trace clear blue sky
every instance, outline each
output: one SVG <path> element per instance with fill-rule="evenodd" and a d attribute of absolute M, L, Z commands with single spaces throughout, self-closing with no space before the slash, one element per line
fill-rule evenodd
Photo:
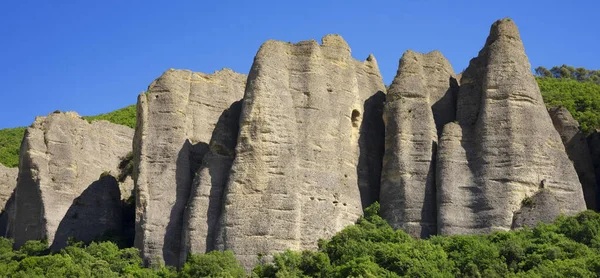
<path fill-rule="evenodd" d="M 137 95 L 146 89 L 149 83 L 169 68 L 188 69 L 208 73 L 226 67 L 246 74 L 261 43 L 269 39 L 296 42 L 309 39 L 318 39 L 329 33 L 340 33 L 349 43 L 355 58 L 363 60 L 372 52 L 377 59 L 386 84 L 390 83 L 395 74 L 399 58 L 408 48 L 422 53 L 438 49 L 450 60 L 456 72 L 463 70 L 484 44 L 490 26 L 497 18 L 510 17 L 518 24 L 532 67 L 566 64 L 600 70 L 600 22 L 598 16 L 600 0 L 572 1 L 488 1 L 478 0 L 434 1 L 430 0 L 388 1 L 257 1 L 145 1 L 123 0 L 115 1 L 9 0 L 0 2 L 0 128 L 30 125 L 36 115 L 45 115 L 55 110 L 68 111 L 73 110 L 82 115 L 92 115 L 110 111 L 135 103 Z"/>

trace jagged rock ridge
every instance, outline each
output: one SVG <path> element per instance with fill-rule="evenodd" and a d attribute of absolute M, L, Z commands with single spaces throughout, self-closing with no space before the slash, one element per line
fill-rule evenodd
<path fill-rule="evenodd" d="M 64 247 L 69 237 L 88 242 L 108 231 L 122 231 L 121 203 L 119 182 L 109 174 L 117 175 L 119 162 L 131 149 L 133 130 L 127 127 L 101 121 L 90 124 L 74 112 L 66 113 L 53 113 L 46 117 L 40 117 L 26 130 L 21 149 L 18 180 L 15 193 L 15 202 L 14 223 L 11 227 L 15 247 L 19 247 L 28 240 L 47 239 L 54 250 Z"/>
<path fill-rule="evenodd" d="M 363 206 L 375 200 L 378 191 L 383 132 L 381 110 L 385 88 L 374 57 L 370 56 L 363 62 L 352 59 L 348 45 L 339 35 L 328 35 L 323 38 L 321 46 L 315 41 L 305 41 L 295 44 L 278 41 L 268 41 L 262 45 L 256 56 L 248 78 L 240 120 L 240 128 L 235 157 L 226 190 L 222 224 L 217 239 L 217 249 L 232 249 L 244 266 L 251 267 L 257 262 L 257 254 L 262 253 L 268 256 L 276 252 L 292 249 L 296 250 L 316 247 L 317 240 L 332 235 L 355 221 L 362 214 Z"/>
<path fill-rule="evenodd" d="M 226 69 L 210 74 L 197 73 L 186 70 L 172 70 L 167 71 L 150 85 L 147 92 L 139 95 L 137 106 L 137 127 L 133 145 L 135 164 L 134 174 L 136 185 L 136 225 L 135 246 L 141 250 L 143 259 L 148 263 L 157 261 L 171 265 L 178 265 L 181 249 L 181 240 L 185 205 L 188 201 L 194 175 L 199 168 L 205 155 L 209 150 L 209 143 L 216 124 L 223 111 L 242 98 L 247 76 Z M 201 214 L 207 212 L 200 209 L 190 214 Z"/>
<path fill-rule="evenodd" d="M 439 147 L 437 160 L 438 230 L 440 234 L 457 234 L 484 233 L 496 230 L 507 230 L 513 228 L 514 213 L 521 209 L 523 200 L 536 194 L 542 189 L 546 189 L 557 199 L 560 212 L 570 215 L 586 209 L 583 195 L 577 175 L 565 152 L 561 139 L 555 129 L 543 103 L 539 89 L 531 71 L 516 25 L 509 18 L 494 23 L 484 47 L 462 75 L 457 102 L 457 124 L 451 123 L 445 126 Z"/>

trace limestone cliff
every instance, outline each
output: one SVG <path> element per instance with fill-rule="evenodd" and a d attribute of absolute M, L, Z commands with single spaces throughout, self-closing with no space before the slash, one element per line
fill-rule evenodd
<path fill-rule="evenodd" d="M 136 185 L 136 225 L 135 246 L 141 250 L 143 259 L 147 263 L 156 261 L 176 266 L 179 262 L 184 210 L 189 197 L 194 175 L 199 168 L 205 155 L 209 150 L 209 143 L 216 124 L 222 113 L 234 103 L 242 98 L 245 85 L 246 76 L 227 69 L 210 74 L 197 73 L 185 70 L 172 70 L 167 71 L 150 85 L 147 92 L 139 95 L 137 107 L 137 124 L 134 142 L 134 177 Z"/>
<path fill-rule="evenodd" d="M 256 56 L 248 78 L 240 120 L 240 128 L 235 157 L 226 190 L 222 222 L 216 248 L 233 250 L 244 266 L 250 267 L 256 263 L 256 255 L 263 252 L 266 256 L 289 248 L 296 250 L 316 247 L 317 239 L 329 237 L 347 225 L 354 223 L 361 214 L 364 206 L 377 198 L 382 149 L 383 129 L 381 110 L 385 88 L 374 57 L 370 56 L 363 62 L 352 59 L 348 45 L 339 35 L 328 35 L 323 38 L 321 46 L 315 41 L 305 41 L 295 44 L 269 40 L 262 45 Z"/>
<path fill-rule="evenodd" d="M 591 155 L 586 136 L 580 131 L 578 122 L 574 119 L 566 108 L 562 107 L 550 108 L 549 113 L 552 119 L 554 126 L 558 132 L 564 145 L 569 158 L 573 163 L 583 189 L 584 196 L 587 208 L 592 210 L 597 209 L 597 196 L 596 177 Z"/>
<path fill-rule="evenodd" d="M 581 185 L 572 164 L 567 156 L 559 135 L 555 129 L 543 103 L 539 89 L 531 71 L 516 25 L 509 18 L 493 23 L 486 44 L 462 75 L 457 102 L 457 124 L 451 123 L 445 126 L 439 145 L 437 163 L 438 228 L 439 234 L 457 234 L 484 233 L 496 230 L 507 230 L 514 226 L 514 213 L 521 209 L 523 200 L 536 194 L 542 189 L 547 189 L 556 198 L 560 212 L 570 215 L 586 209 Z"/>
<path fill-rule="evenodd" d="M 119 182 L 109 174 L 117 175 L 119 162 L 131 149 L 133 130 L 127 127 L 102 121 L 90 124 L 74 112 L 51 114 L 47 117 L 40 117 L 26 130 L 21 149 L 18 180 L 15 195 L 15 223 L 11 228 L 17 248 L 29 240 L 47 239 L 53 249 L 64 247 L 69 236 L 84 241 L 90 241 L 108 231 L 118 231 L 122 230 Z"/>
<path fill-rule="evenodd" d="M 8 232 L 10 223 L 9 222 L 9 215 L 14 212 L 14 194 L 13 194 L 16 184 L 17 177 L 18 173 L 18 168 L 10 168 L 3 166 L 5 165 L 0 164 L 0 236 L 8 237 L 11 236 Z"/>
<path fill-rule="evenodd" d="M 385 132 L 385 152 L 383 164 L 380 200 L 382 217 L 396 229 L 402 229 L 415 237 L 427 237 L 436 233 L 435 156 L 438 138 L 444 124 L 455 120 L 455 99 L 458 88 L 451 65 L 440 52 L 435 51 L 427 54 L 420 54 L 408 50 L 401 58 L 397 74 L 389 90 L 384 110 Z"/>

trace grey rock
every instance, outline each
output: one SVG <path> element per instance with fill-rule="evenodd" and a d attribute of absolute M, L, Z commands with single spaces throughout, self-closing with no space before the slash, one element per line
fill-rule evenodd
<path fill-rule="evenodd" d="M 136 191 L 136 225 L 135 246 L 141 250 L 142 257 L 147 264 L 157 262 L 172 265 L 178 265 L 180 252 L 184 210 L 188 200 L 194 175 L 199 168 L 204 156 L 209 150 L 209 144 L 213 131 L 221 114 L 234 102 L 242 98 L 245 85 L 246 76 L 227 69 L 210 74 L 197 73 L 185 70 L 171 70 L 167 71 L 150 85 L 147 92 L 138 96 L 137 113 L 137 126 L 134 141 L 134 176 Z"/>
<path fill-rule="evenodd" d="M 542 190 L 535 194 L 533 196 L 523 200 L 521 204 L 521 209 L 515 212 L 512 229 L 514 229 L 526 226 L 531 227 L 535 227 L 539 222 L 546 223 L 552 223 L 561 213 L 561 211 L 558 200 L 551 191 L 542 189 Z"/>
<path fill-rule="evenodd" d="M 201 166 L 194 179 L 190 196 L 185 212 L 180 260 L 180 265 L 184 264 L 189 253 L 204 253 L 215 250 L 216 235 L 223 205 L 223 195 L 233 161 L 235 157 L 235 150 L 239 128 L 239 118 L 243 102 L 239 101 L 233 103 L 229 109 L 225 110 L 219 119 L 212 135 L 208 152 L 204 157 Z"/>
<path fill-rule="evenodd" d="M 486 233 L 495 230 L 509 230 L 513 225 L 513 214 L 521 209 L 522 200 L 536 194 L 542 187 L 548 190 L 557 198 L 560 211 L 566 215 L 572 215 L 586 209 L 582 188 L 575 170 L 566 153 L 558 133 L 553 127 L 530 67 L 517 27 L 509 18 L 493 23 L 486 44 L 462 75 L 457 103 L 457 124 L 451 122 L 445 126 L 438 150 L 437 166 L 438 232 L 444 234 Z"/>
<path fill-rule="evenodd" d="M 590 155 L 594 169 L 596 180 L 596 192 L 598 192 L 597 197 L 597 206 L 599 210 L 600 208 L 600 151 L 600 134 L 599 130 L 596 130 L 587 136 L 588 147 L 590 151 Z"/>
<path fill-rule="evenodd" d="M 582 184 L 584 196 L 587 208 L 593 210 L 597 208 L 597 198 L 596 177 L 591 155 L 586 136 L 580 131 L 578 122 L 574 119 L 566 108 L 562 107 L 555 107 L 548 110 L 555 128 L 558 132 L 564 145 L 569 158 L 573 163 L 578 175 L 580 183 Z"/>
<path fill-rule="evenodd" d="M 9 222 L 9 215 L 14 212 L 14 195 L 13 193 L 16 186 L 16 182 L 18 173 L 18 168 L 10 168 L 3 166 L 5 165 L 0 164 L 0 231 L 0 236 L 8 237 L 10 236 L 8 232 L 10 223 Z"/>
<path fill-rule="evenodd" d="M 315 41 L 305 41 L 295 44 L 269 40 L 262 45 L 256 56 L 248 78 L 240 120 L 240 128 L 235 158 L 226 188 L 223 213 L 216 244 L 217 250 L 231 249 L 246 268 L 254 266 L 261 252 L 268 260 L 273 253 L 287 250 L 315 249 L 318 238 L 327 238 L 356 221 L 362 214 L 363 207 L 377 198 L 383 141 L 383 125 L 381 114 L 385 88 L 374 57 L 370 56 L 363 62 L 352 59 L 348 44 L 338 35 L 326 35 L 320 45 Z"/>
<path fill-rule="evenodd" d="M 401 58 L 397 74 L 388 92 L 384 112 L 384 119 L 386 128 L 380 200 L 382 217 L 394 228 L 403 230 L 416 237 L 427 237 L 437 232 L 436 226 L 435 161 L 438 137 L 444 125 L 455 120 L 457 84 L 452 67 L 439 51 L 422 54 L 408 51 Z"/>
<path fill-rule="evenodd" d="M 88 241 L 109 231 L 120 231 L 120 217 L 115 217 L 120 211 L 120 194 L 115 194 L 113 189 L 104 190 L 96 185 L 100 176 L 110 174 L 116 175 L 120 161 L 130 150 L 134 131 L 128 127 L 110 123 L 106 121 L 100 121 L 90 124 L 74 112 L 54 113 L 46 117 L 38 117 L 26 131 L 22 144 L 18 179 L 15 196 L 15 222 L 12 228 L 16 248 L 30 240 L 47 239 L 53 249 L 63 247 L 68 236 L 73 236 L 77 239 Z M 118 184 L 111 184 L 119 193 Z M 75 218 L 71 212 L 81 212 Z M 88 203 L 77 203 L 79 199 Z"/>

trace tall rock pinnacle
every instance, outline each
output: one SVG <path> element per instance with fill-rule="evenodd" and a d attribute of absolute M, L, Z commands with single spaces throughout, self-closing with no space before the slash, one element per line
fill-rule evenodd
<path fill-rule="evenodd" d="M 137 205 L 135 247 L 140 248 L 144 262 L 149 263 L 157 261 L 171 265 L 178 265 L 181 248 L 181 240 L 185 205 L 188 201 L 194 175 L 200 167 L 203 158 L 209 150 L 209 143 L 216 124 L 223 111 L 242 98 L 247 76 L 226 69 L 210 74 L 197 73 L 185 70 L 171 70 L 167 71 L 150 85 L 147 93 L 139 94 L 137 108 L 137 126 L 134 141 L 134 154 L 135 164 L 134 175 L 136 190 Z"/>
<path fill-rule="evenodd" d="M 435 51 L 427 54 L 420 54 L 408 50 L 400 60 L 398 72 L 389 90 L 384 111 L 385 129 L 385 152 L 383 164 L 380 198 L 382 216 L 395 228 L 404 230 L 415 237 L 426 237 L 436 233 L 435 156 L 437 146 L 438 136 L 444 124 L 455 120 L 455 99 L 458 88 L 451 65 L 440 52 Z"/>
<path fill-rule="evenodd" d="M 350 47 L 339 35 L 328 35 L 323 38 L 321 46 L 315 41 L 305 41 L 295 44 L 269 40 L 261 46 L 250 72 L 240 119 L 240 128 L 236 153 L 226 191 L 222 223 L 217 240 L 217 248 L 233 250 L 244 266 L 251 267 L 255 264 L 257 254 L 262 253 L 268 256 L 276 252 L 292 249 L 297 250 L 316 247 L 317 239 L 331 236 L 347 225 L 354 223 L 361 214 L 364 206 L 376 200 L 379 183 L 380 163 L 383 147 L 383 125 L 381 114 L 385 88 L 374 57 L 370 56 L 362 63 L 350 57 Z"/>
<path fill-rule="evenodd" d="M 457 103 L 457 123 L 449 123 L 445 127 L 439 144 L 437 162 L 438 230 L 440 234 L 458 234 L 481 233 L 514 228 L 514 213 L 522 209 L 525 199 L 536 195 L 542 190 L 549 190 L 543 194 L 545 200 L 556 198 L 560 212 L 570 215 L 586 209 L 583 194 L 577 175 L 567 156 L 559 135 L 554 128 L 545 107 L 538 87 L 533 75 L 516 25 L 509 18 L 494 22 L 484 47 L 462 75 Z"/>

